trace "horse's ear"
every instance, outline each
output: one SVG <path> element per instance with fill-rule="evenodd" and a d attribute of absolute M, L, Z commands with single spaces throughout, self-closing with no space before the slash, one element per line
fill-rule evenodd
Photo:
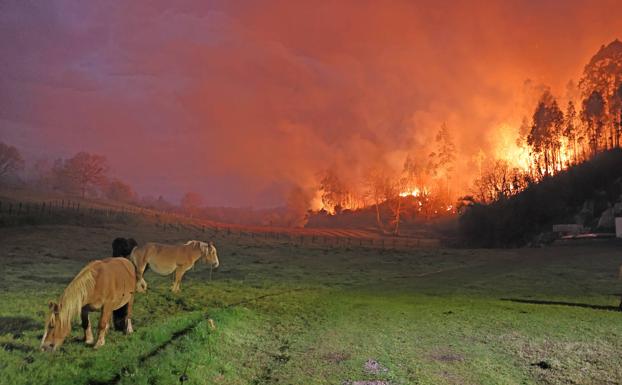
<path fill-rule="evenodd" d="M 215 247 L 215 245 L 213 241 L 209 241 L 209 246 L 214 247 Z"/>

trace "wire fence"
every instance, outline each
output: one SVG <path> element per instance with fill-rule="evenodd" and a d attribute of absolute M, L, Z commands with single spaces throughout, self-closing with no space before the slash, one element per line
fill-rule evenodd
<path fill-rule="evenodd" d="M 277 243 L 291 246 L 302 247 L 401 249 L 439 247 L 439 239 L 404 237 L 373 236 L 362 232 L 332 229 L 294 229 L 224 224 L 190 217 L 179 214 L 132 206 L 115 205 L 65 199 L 57 199 L 38 202 L 0 201 L 0 227 L 27 225 L 65 224 L 70 225 L 101 225 L 117 223 L 152 225 L 164 232 L 190 233 L 196 236 L 234 240 L 253 243 Z"/>

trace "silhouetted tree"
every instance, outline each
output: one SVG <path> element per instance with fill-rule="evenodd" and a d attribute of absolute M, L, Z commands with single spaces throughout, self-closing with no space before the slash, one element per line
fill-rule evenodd
<path fill-rule="evenodd" d="M 577 137 L 576 114 L 576 110 L 573 102 L 569 101 L 567 106 L 566 111 L 564 118 L 564 125 L 563 136 L 567 139 L 568 145 L 572 147 L 573 155 L 573 163 L 578 163 L 577 154 Z"/>
<path fill-rule="evenodd" d="M 605 102 L 599 91 L 593 91 L 588 98 L 583 101 L 582 118 L 585 123 L 586 132 L 586 136 L 588 140 L 591 152 L 591 156 L 593 156 L 599 151 L 602 131 L 603 130 L 605 107 Z"/>
<path fill-rule="evenodd" d="M 538 173 L 542 175 L 550 175 L 555 169 L 559 161 L 560 137 L 563 121 L 563 114 L 559 108 L 555 99 L 549 91 L 545 91 L 540 100 L 533 115 L 531 131 L 528 136 L 527 140 L 532 149 L 532 153 L 535 155 L 534 160 Z"/>
<path fill-rule="evenodd" d="M 602 45 L 597 53 L 593 56 L 585 67 L 579 84 L 585 101 L 592 96 L 594 92 L 598 92 L 603 100 L 603 109 L 599 123 L 602 127 L 591 127 L 591 130 L 601 130 L 598 140 L 603 148 L 615 147 L 617 141 L 617 125 L 619 121 L 618 117 L 619 107 L 617 91 L 622 81 L 622 42 L 616 39 L 606 46 Z M 590 143 L 593 151 L 595 146 L 599 147 L 598 142 Z M 599 137 L 604 134 L 604 131 L 608 131 L 608 137 Z M 605 130 L 605 126 L 610 129 Z"/>
<path fill-rule="evenodd" d="M 0 178 L 11 174 L 23 168 L 24 166 L 24 161 L 19 151 L 13 146 L 0 142 Z"/>

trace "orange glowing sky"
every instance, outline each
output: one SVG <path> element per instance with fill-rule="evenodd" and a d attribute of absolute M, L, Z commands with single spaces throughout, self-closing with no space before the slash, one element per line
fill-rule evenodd
<path fill-rule="evenodd" d="M 293 185 L 312 190 L 318 170 L 334 166 L 349 180 L 358 180 L 364 169 L 374 165 L 398 167 L 407 153 L 428 154 L 425 146 L 444 120 L 454 134 L 459 153 L 457 167 L 465 185 L 478 151 L 497 156 L 500 144 L 513 137 L 523 115 L 529 115 L 544 84 L 561 99 L 568 98 L 567 81 L 578 80 L 583 66 L 601 45 L 620 37 L 622 10 L 617 1 L 256 1 L 108 1 L 104 2 L 64 1 L 27 2 L 12 0 L 0 2 L 0 139 L 18 147 L 28 159 L 55 158 L 83 150 L 106 155 L 114 173 L 134 185 L 140 194 L 163 195 L 174 201 L 185 191 L 199 191 L 209 205 L 252 206 L 262 207 L 280 205 Z"/>

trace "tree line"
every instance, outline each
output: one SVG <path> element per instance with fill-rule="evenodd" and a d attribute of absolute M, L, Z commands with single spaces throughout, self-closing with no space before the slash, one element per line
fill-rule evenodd
<path fill-rule="evenodd" d="M 602 46 L 585 67 L 581 78 L 578 84 L 579 98 L 568 100 L 564 107 L 560 106 L 557 98 L 547 89 L 542 93 L 530 119 L 524 118 L 521 127 L 517 143 L 528 151 L 529 164 L 526 169 L 517 167 L 504 160 L 496 160 L 487 164 L 474 181 L 472 191 L 473 195 L 465 197 L 465 201 L 487 203 L 507 198 L 522 191 L 531 184 L 536 183 L 562 170 L 590 159 L 602 152 L 621 146 L 622 126 L 622 42 L 616 40 L 606 46 Z"/>

